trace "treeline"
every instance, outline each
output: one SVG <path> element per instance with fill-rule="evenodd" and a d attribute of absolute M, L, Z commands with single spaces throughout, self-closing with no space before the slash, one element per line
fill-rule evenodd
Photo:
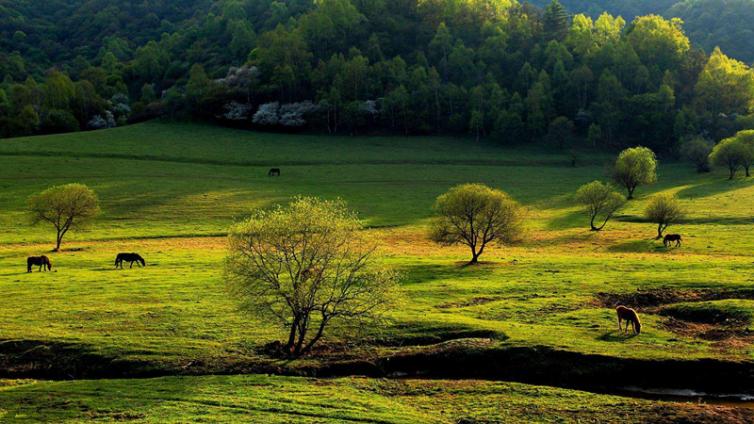
<path fill-rule="evenodd" d="M 731 56 L 748 63 L 754 62 L 754 45 L 751 41 L 754 37 L 754 0 L 748 0 L 625 0 L 562 0 L 563 4 L 570 13 L 584 13 L 595 18 L 605 12 L 631 19 L 637 16 L 656 14 L 669 18 L 677 17 L 683 19 L 685 31 L 693 43 L 709 52 L 718 46 Z M 530 0 L 533 4 L 545 7 L 551 0 Z"/>
<path fill-rule="evenodd" d="M 691 45 L 680 22 L 653 15 L 640 17 L 629 23 L 606 13 L 595 19 L 582 15 L 570 16 L 556 0 L 544 10 L 510 0 L 324 0 L 312 1 L 227 0 L 214 3 L 209 13 L 185 20 L 176 31 L 163 34 L 130 51 L 103 44 L 96 54 L 80 55 L 43 74 L 3 70 L 0 92 L 0 115 L 4 136 L 103 127 L 162 115 L 202 117 L 235 125 L 278 130 L 310 129 L 345 134 L 381 131 L 410 134 L 449 133 L 489 137 L 506 144 L 545 139 L 563 148 L 577 135 L 595 146 L 645 145 L 659 152 L 675 152 L 681 140 L 697 135 L 719 140 L 753 124 L 754 71 L 716 49 L 708 56 Z M 121 45 L 129 47 L 134 41 L 123 39 Z M 21 60 L 24 55 L 4 52 Z"/>

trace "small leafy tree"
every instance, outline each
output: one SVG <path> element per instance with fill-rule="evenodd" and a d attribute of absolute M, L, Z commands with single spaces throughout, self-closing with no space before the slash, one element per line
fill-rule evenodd
<path fill-rule="evenodd" d="M 470 248 L 472 255 L 469 264 L 475 264 L 487 245 L 492 242 L 507 243 L 515 241 L 522 234 L 522 214 L 521 207 L 512 198 L 502 191 L 491 188 L 482 184 L 464 184 L 452 188 L 444 194 L 438 197 L 434 206 L 437 216 L 432 225 L 430 237 L 435 242 L 446 245 L 464 244 Z"/>
<path fill-rule="evenodd" d="M 309 352 L 333 323 L 338 329 L 355 331 L 376 321 L 396 298 L 397 273 L 380 266 L 375 247 L 362 232 L 362 224 L 342 201 L 325 201 L 314 198 L 297 198 L 287 207 L 255 211 L 249 219 L 231 229 L 225 276 L 231 293 L 239 300 L 241 309 L 254 316 L 283 325 L 287 329 L 288 338 L 284 348 L 295 357 Z"/>
<path fill-rule="evenodd" d="M 601 231 L 617 210 L 626 203 L 626 198 L 607 184 L 598 181 L 594 181 L 580 187 L 576 194 L 576 201 L 585 207 L 587 213 L 590 218 L 590 227 L 592 231 Z M 596 226 L 595 222 L 599 217 L 603 217 L 601 226 Z"/>
<path fill-rule="evenodd" d="M 683 143 L 681 147 L 681 153 L 684 158 L 695 165 L 697 172 L 701 173 L 710 172 L 710 161 L 709 156 L 715 144 L 710 140 L 700 137 L 694 137 Z"/>
<path fill-rule="evenodd" d="M 753 154 L 751 146 L 737 138 L 731 137 L 720 141 L 713 149 L 709 157 L 710 161 L 716 166 L 723 167 L 727 167 L 729 171 L 729 179 L 733 179 L 739 168 L 746 167 L 746 175 L 749 176 L 749 168 Z"/>
<path fill-rule="evenodd" d="M 614 165 L 612 172 L 612 177 L 615 182 L 627 190 L 627 198 L 632 200 L 635 189 L 640 185 L 654 183 L 657 179 L 656 168 L 657 170 L 657 161 L 654 152 L 648 148 L 644 147 L 635 147 L 623 150 L 619 155 Z"/>
<path fill-rule="evenodd" d="M 56 242 L 55 251 L 59 250 L 64 236 L 71 230 L 83 226 L 100 213 L 99 201 L 95 192 L 83 184 L 75 183 L 51 187 L 36 195 L 31 196 L 28 201 L 30 213 L 34 224 L 45 222 L 52 224 L 56 230 Z"/>
<path fill-rule="evenodd" d="M 670 224 L 676 222 L 683 217 L 683 211 L 677 199 L 670 195 L 656 195 L 651 200 L 646 208 L 644 213 L 647 220 L 657 224 L 657 235 L 656 239 L 662 238 L 664 232 Z"/>

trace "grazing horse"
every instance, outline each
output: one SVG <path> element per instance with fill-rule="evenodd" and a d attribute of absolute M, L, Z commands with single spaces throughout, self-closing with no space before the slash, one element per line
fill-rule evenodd
<path fill-rule="evenodd" d="M 30 273 L 32 272 L 32 266 L 39 266 L 39 271 L 47 270 L 45 271 L 51 271 L 52 267 L 51 261 L 48 257 L 43 255 L 38 257 L 27 257 L 27 272 Z"/>
<path fill-rule="evenodd" d="M 281 170 L 278 168 L 272 168 L 268 171 L 268 175 L 269 177 L 276 176 L 280 176 L 281 174 Z"/>
<path fill-rule="evenodd" d="M 129 262 L 130 264 L 129 268 L 132 268 L 134 261 L 141 266 L 146 266 L 145 260 L 137 253 L 120 253 L 116 256 L 115 263 L 115 267 L 118 268 L 118 267 L 123 268 L 123 262 Z"/>
<path fill-rule="evenodd" d="M 635 310 L 621 305 L 616 308 L 616 311 L 618 319 L 618 325 L 619 331 L 627 333 L 628 329 L 629 323 L 633 324 L 633 332 L 638 335 L 641 331 L 641 323 L 638 315 Z M 622 321 L 626 321 L 625 331 L 623 330 L 622 325 Z"/>
<path fill-rule="evenodd" d="M 681 245 L 682 238 L 680 234 L 666 234 L 663 240 L 663 243 L 665 247 L 669 247 L 671 243 L 671 242 L 675 242 L 675 247 L 680 247 Z"/>

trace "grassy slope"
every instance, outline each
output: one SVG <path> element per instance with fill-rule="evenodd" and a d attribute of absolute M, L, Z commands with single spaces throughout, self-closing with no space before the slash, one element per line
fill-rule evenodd
<path fill-rule="evenodd" d="M 754 186 L 747 180 L 726 181 L 722 174 L 696 175 L 685 165 L 662 164 L 659 184 L 641 190 L 640 195 L 603 234 L 586 232 L 584 218 L 568 197 L 580 184 L 603 176 L 602 157 L 585 157 L 585 165 L 571 169 L 564 154 L 506 149 L 464 140 L 436 138 L 338 138 L 259 134 L 194 125 L 149 123 L 110 131 L 0 141 L 0 293 L 8 307 L 0 308 L 0 339 L 22 339 L 79 343 L 109 356 L 183 364 L 195 360 L 224 362 L 245 358 L 256 360 L 252 347 L 275 339 L 277 330 L 238 315 L 222 290 L 221 264 L 224 253 L 223 239 L 194 236 L 218 234 L 250 209 L 301 194 L 345 198 L 371 225 L 399 227 L 371 230 L 381 241 L 390 263 L 405 272 L 406 303 L 392 314 L 394 323 L 378 336 L 395 339 L 462 329 L 488 329 L 507 333 L 509 345 L 544 345 L 582 352 L 641 358 L 684 358 L 701 357 L 752 359 L 751 344 L 727 343 L 674 333 L 662 325 L 664 317 L 645 313 L 645 330 L 640 337 L 626 339 L 615 334 L 612 311 L 594 304 L 596 292 L 632 292 L 638 288 L 707 289 L 752 288 L 754 234 L 750 230 Z M 423 226 L 434 198 L 453 184 L 478 180 L 504 189 L 528 206 L 529 234 L 522 246 L 490 250 L 483 258 L 493 263 L 476 268 L 459 268 L 467 254 L 463 248 L 438 248 L 425 240 Z M 74 181 L 86 182 L 99 192 L 105 213 L 89 231 L 73 234 L 65 252 L 53 255 L 57 273 L 26 275 L 23 257 L 49 249 L 49 229 L 27 226 L 23 214 L 25 197 L 50 185 Z M 684 233 L 684 248 L 667 252 L 651 239 L 654 229 L 639 219 L 648 194 L 661 191 L 676 192 L 690 212 L 687 222 L 670 229 Z M 111 270 L 115 251 L 142 251 L 151 265 L 144 269 L 119 271 Z M 266 178 L 267 167 L 285 163 L 282 178 Z M 741 302 L 739 308 L 754 308 L 751 302 Z"/>
<path fill-rule="evenodd" d="M 108 422 L 125 421 L 170 423 L 177 422 L 222 422 L 306 423 L 339 422 L 415 423 L 502 422 L 509 423 L 566 422 L 595 423 L 618 421 L 624 423 L 665 422 L 719 422 L 725 420 L 753 418 L 754 413 L 722 407 L 707 407 L 690 404 L 654 403 L 611 396 L 597 395 L 576 391 L 518 384 L 471 381 L 442 381 L 346 379 L 320 380 L 253 375 L 246 376 L 171 377 L 145 380 L 109 380 L 66 382 L 0 381 L 0 419 L 4 422 Z"/>

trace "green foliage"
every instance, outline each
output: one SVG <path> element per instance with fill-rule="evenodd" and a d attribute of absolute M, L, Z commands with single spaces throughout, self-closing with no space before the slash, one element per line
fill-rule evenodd
<path fill-rule="evenodd" d="M 546 40 L 555 40 L 560 41 L 564 40 L 568 32 L 569 27 L 568 16 L 565 9 L 558 0 L 552 0 L 550 4 L 546 7 L 543 19 L 544 35 Z"/>
<path fill-rule="evenodd" d="M 699 77 L 695 89 L 697 96 L 697 106 L 699 110 L 711 119 L 718 119 L 721 114 L 746 114 L 754 105 L 754 73 L 751 68 L 740 62 L 726 56 L 719 48 L 715 48 Z"/>
<path fill-rule="evenodd" d="M 580 187 L 577 191 L 575 197 L 576 201 L 584 207 L 590 219 L 590 227 L 592 231 L 598 231 L 602 230 L 615 213 L 625 204 L 626 198 L 615 190 L 609 185 L 598 181 L 594 181 Z M 600 226 L 595 226 L 595 221 L 600 216 L 604 219 Z"/>
<path fill-rule="evenodd" d="M 642 143 L 660 154 L 676 152 L 678 141 L 689 134 L 708 133 L 719 139 L 732 135 L 745 124 L 729 111 L 726 119 L 708 113 L 707 103 L 719 100 L 710 96 L 720 84 L 719 72 L 711 72 L 717 56 L 714 52 L 709 65 L 712 82 L 697 79 L 709 58 L 689 45 L 679 22 L 654 15 L 637 17 L 627 28 L 625 19 L 604 13 L 595 19 L 577 14 L 572 23 L 560 2 L 551 0 L 543 11 L 511 1 L 488 0 L 380 2 L 345 0 L 308 1 L 226 0 L 215 2 L 186 0 L 181 11 L 163 1 L 134 6 L 119 14 L 110 7 L 91 17 L 92 0 L 76 0 L 81 9 L 59 4 L 34 10 L 22 5 L 12 7 L 17 16 L 40 17 L 24 24 L 9 18 L 6 35 L 24 45 L 20 50 L 0 43 L 0 90 L 6 91 L 12 112 L 4 117 L 3 135 L 21 135 L 52 130 L 19 113 L 30 104 L 42 122 L 51 110 L 71 112 L 81 128 L 96 128 L 111 113 L 119 124 L 162 116 L 232 121 L 233 126 L 256 126 L 252 117 L 263 105 L 277 102 L 281 108 L 305 102 L 317 105 L 297 128 L 334 133 L 395 132 L 406 134 L 473 134 L 522 144 L 543 139 L 554 119 L 563 117 L 576 123 L 576 134 L 585 137 L 588 125 L 597 124 L 602 130 L 601 148 L 619 148 Z M 77 16 L 66 22 L 97 21 L 66 41 L 41 29 L 54 27 L 49 16 L 60 11 Z M 38 49 L 70 42 L 72 55 Z M 751 69 L 733 66 L 743 79 L 753 77 Z M 96 38 L 108 25 L 119 29 L 109 36 Z M 150 25 L 148 30 L 134 31 L 138 19 Z M 286 128 L 280 119 L 266 129 Z"/>
<path fill-rule="evenodd" d="M 676 198 L 670 195 L 663 194 L 659 194 L 652 197 L 649 203 L 644 210 L 644 215 L 647 220 L 658 225 L 657 230 L 657 235 L 656 239 L 662 238 L 664 232 L 670 224 L 675 223 L 684 216 L 684 212 Z"/>
<path fill-rule="evenodd" d="M 297 356 L 309 352 L 332 325 L 350 329 L 348 336 L 378 318 L 395 299 L 396 273 L 377 267 L 378 258 L 374 251 L 375 247 L 363 235 L 361 223 L 342 201 L 324 201 L 314 198 L 296 198 L 286 209 L 280 206 L 271 210 L 258 210 L 247 220 L 231 229 L 229 238 L 230 252 L 226 262 L 226 278 L 233 296 L 239 300 L 243 311 L 267 321 L 289 328 L 289 335 L 284 351 Z"/>
<path fill-rule="evenodd" d="M 705 138 L 697 136 L 687 140 L 682 143 L 680 151 L 684 159 L 695 165 L 697 172 L 701 173 L 710 171 L 710 161 L 709 157 L 714 147 L 714 142 Z"/>
<path fill-rule="evenodd" d="M 713 149 L 709 156 L 711 163 L 716 166 L 723 167 L 727 167 L 729 171 L 729 179 L 733 179 L 738 169 L 742 167 L 745 168 L 746 176 L 750 175 L 749 169 L 754 159 L 754 130 L 746 130 L 740 132 L 734 136 L 720 141 Z"/>
<path fill-rule="evenodd" d="M 85 225 L 100 213 L 99 201 L 95 192 L 83 184 L 74 183 L 51 187 L 38 194 L 31 196 L 28 200 L 28 206 L 33 223 L 49 223 L 56 229 L 56 242 L 55 251 L 59 250 L 62 240 L 69 230 L 80 228 Z"/>
<path fill-rule="evenodd" d="M 635 189 L 640 185 L 653 184 L 657 179 L 657 161 L 653 151 L 645 147 L 635 147 L 623 150 L 618 156 L 612 170 L 612 177 L 615 182 L 627 190 L 628 199 L 632 199 Z"/>
<path fill-rule="evenodd" d="M 438 243 L 448 245 L 463 244 L 469 247 L 472 253 L 471 264 L 477 263 L 479 257 L 489 243 L 511 243 L 520 238 L 523 230 L 522 224 L 523 220 L 521 208 L 516 202 L 505 193 L 481 184 L 464 184 L 452 188 L 446 193 L 438 197 L 434 206 L 437 216 L 432 226 L 430 238 Z"/>

